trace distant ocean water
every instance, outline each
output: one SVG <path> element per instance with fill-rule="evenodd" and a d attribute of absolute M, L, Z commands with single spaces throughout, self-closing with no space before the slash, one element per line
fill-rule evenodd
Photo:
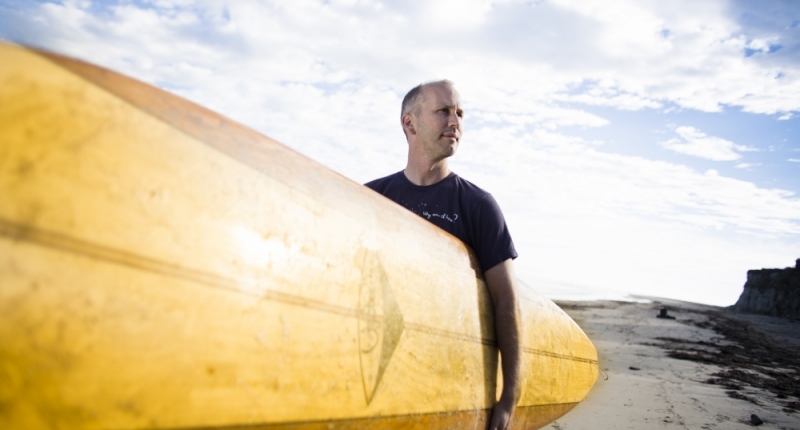
<path fill-rule="evenodd" d="M 651 300 L 640 298 L 629 292 L 605 289 L 589 286 L 569 284 L 557 281 L 533 278 L 521 281 L 525 286 L 539 292 L 551 300 L 570 301 L 591 301 L 606 300 L 645 303 L 650 303 Z"/>

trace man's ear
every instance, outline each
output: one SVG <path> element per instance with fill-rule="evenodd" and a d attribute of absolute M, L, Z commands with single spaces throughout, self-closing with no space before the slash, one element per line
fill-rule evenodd
<path fill-rule="evenodd" d="M 412 115 L 411 113 L 407 113 L 401 117 L 401 124 L 407 135 L 416 134 L 416 133 L 412 119 Z"/>

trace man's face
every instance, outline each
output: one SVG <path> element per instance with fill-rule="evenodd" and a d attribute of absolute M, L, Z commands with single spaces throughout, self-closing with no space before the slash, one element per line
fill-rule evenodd
<path fill-rule="evenodd" d="M 458 147 L 462 131 L 462 122 L 463 114 L 459 93 L 448 84 L 430 84 L 422 87 L 422 95 L 417 114 L 411 114 L 415 132 L 414 139 L 414 144 L 419 145 L 426 157 L 435 162 L 454 155 Z"/>

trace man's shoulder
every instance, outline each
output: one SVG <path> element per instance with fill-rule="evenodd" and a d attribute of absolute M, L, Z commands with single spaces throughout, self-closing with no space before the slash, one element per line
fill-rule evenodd
<path fill-rule="evenodd" d="M 402 170 L 384 177 L 373 180 L 366 183 L 364 185 L 378 192 L 382 192 L 389 186 L 397 183 L 403 179 L 399 176 L 404 174 Z"/>
<path fill-rule="evenodd" d="M 470 206 L 479 206 L 484 205 L 487 203 L 491 205 L 496 205 L 495 201 L 492 195 L 487 191 L 468 180 L 467 180 L 460 176 L 455 175 L 454 181 L 453 181 L 457 188 L 460 195 L 467 200 Z"/>
<path fill-rule="evenodd" d="M 491 195 L 489 192 L 478 186 L 472 182 L 454 173 L 454 181 L 461 190 L 473 196 L 477 197 L 481 199 Z"/>

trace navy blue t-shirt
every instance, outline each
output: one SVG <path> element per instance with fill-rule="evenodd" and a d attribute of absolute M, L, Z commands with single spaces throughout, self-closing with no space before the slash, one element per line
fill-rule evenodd
<path fill-rule="evenodd" d="M 491 194 L 453 173 L 438 183 L 427 186 L 418 186 L 409 181 L 403 171 L 370 182 L 365 185 L 424 218 L 453 235 L 476 251 L 483 272 L 510 258 L 516 258 L 517 254 L 500 208 Z"/>

